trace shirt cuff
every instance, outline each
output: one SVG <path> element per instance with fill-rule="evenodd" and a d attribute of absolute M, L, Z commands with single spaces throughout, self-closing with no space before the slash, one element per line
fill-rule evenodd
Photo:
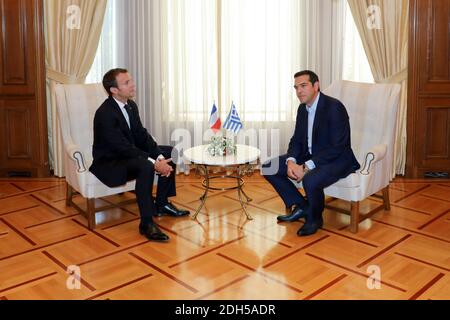
<path fill-rule="evenodd" d="M 308 160 L 310 161 L 305 162 L 305 164 L 309 170 L 312 170 L 316 168 L 315 164 L 312 160 Z"/>
<path fill-rule="evenodd" d="M 149 157 L 148 160 L 152 162 L 154 165 L 156 161 L 160 161 L 165 160 L 165 157 L 163 155 L 159 155 L 157 158 L 157 160 L 153 160 L 155 159 Z"/>
<path fill-rule="evenodd" d="M 297 162 L 295 158 L 291 157 L 287 159 L 286 162 L 286 166 L 290 160 L 291 161 L 295 163 L 296 165 L 297 163 Z"/>

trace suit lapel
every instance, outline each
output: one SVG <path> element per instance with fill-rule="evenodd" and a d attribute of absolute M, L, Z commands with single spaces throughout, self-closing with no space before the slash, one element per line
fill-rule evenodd
<path fill-rule="evenodd" d="M 121 128 L 122 132 L 124 132 L 126 136 L 129 141 L 133 142 L 134 140 L 132 136 L 132 133 L 120 108 L 116 101 L 111 97 L 110 96 L 111 106 L 114 108 L 112 108 L 120 120 Z M 131 123 L 131 118 L 130 120 L 130 125 Z"/>
<path fill-rule="evenodd" d="M 136 127 L 136 121 L 134 109 L 133 102 L 130 100 L 129 99 L 127 104 L 130 106 L 131 110 L 130 114 L 129 112 L 130 129 L 132 132 Z M 137 109 L 137 106 L 136 107 Z"/>
<path fill-rule="evenodd" d="M 302 105 L 301 114 L 301 123 L 304 124 L 302 128 L 301 134 L 302 134 L 301 140 L 303 144 L 305 147 L 305 154 L 308 150 L 308 114 L 305 103 Z"/>

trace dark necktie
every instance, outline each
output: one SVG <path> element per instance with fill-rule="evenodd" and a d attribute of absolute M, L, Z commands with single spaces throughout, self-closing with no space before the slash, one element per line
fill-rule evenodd
<path fill-rule="evenodd" d="M 131 130 L 132 119 L 132 115 L 131 106 L 127 104 L 124 107 L 128 114 L 129 120 L 130 128 Z"/>

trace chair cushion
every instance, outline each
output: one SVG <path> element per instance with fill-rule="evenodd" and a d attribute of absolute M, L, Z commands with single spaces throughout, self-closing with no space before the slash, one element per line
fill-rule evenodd
<path fill-rule="evenodd" d="M 356 188 L 360 186 L 361 180 L 361 174 L 359 173 L 353 173 L 346 177 L 346 178 L 338 180 L 337 182 L 332 185 L 333 187 L 352 188 Z M 297 182 L 291 179 L 290 179 L 294 185 L 298 188 L 303 188 L 302 182 Z"/>
<path fill-rule="evenodd" d="M 332 185 L 336 187 L 349 188 L 356 188 L 360 186 L 361 179 L 360 178 L 360 174 L 358 173 L 353 173 L 343 179 L 341 179 L 334 184 Z"/>

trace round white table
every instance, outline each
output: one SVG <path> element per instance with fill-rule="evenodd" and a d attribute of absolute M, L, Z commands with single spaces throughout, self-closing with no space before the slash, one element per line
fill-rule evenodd
<path fill-rule="evenodd" d="M 254 167 L 258 164 L 258 160 L 260 156 L 260 150 L 254 147 L 243 145 L 236 145 L 237 151 L 235 155 L 219 156 L 212 156 L 208 153 L 207 149 L 210 145 L 201 145 L 184 151 L 184 158 L 196 166 L 199 173 L 205 177 L 203 184 L 205 191 L 204 195 L 200 199 L 202 202 L 192 218 L 196 219 L 200 211 L 205 204 L 209 190 L 219 190 L 223 191 L 228 190 L 237 190 L 241 206 L 249 221 L 253 219 L 247 211 L 242 196 L 245 196 L 247 204 L 253 200 L 247 196 L 242 187 L 244 184 L 243 176 L 247 175 L 250 176 L 254 171 Z M 210 185 L 210 179 L 235 179 L 237 183 L 236 187 L 224 188 L 215 188 Z M 237 173 L 234 175 L 216 175 L 209 173 L 209 167 L 221 167 L 227 170 L 232 170 Z"/>

